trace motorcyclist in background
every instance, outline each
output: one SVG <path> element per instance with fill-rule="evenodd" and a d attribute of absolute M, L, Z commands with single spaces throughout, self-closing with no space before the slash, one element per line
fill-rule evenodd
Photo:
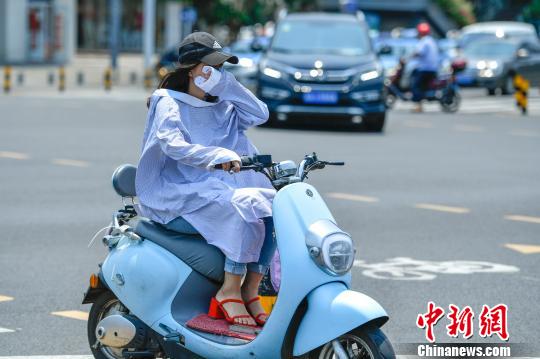
<path fill-rule="evenodd" d="M 411 86 L 413 96 L 412 100 L 416 105 L 412 112 L 422 112 L 423 110 L 421 102 L 424 96 L 424 92 L 428 89 L 432 80 L 436 78 L 439 61 L 439 51 L 436 42 L 430 34 L 430 26 L 426 23 L 419 23 L 417 27 L 418 36 L 420 40 L 413 56 L 417 62 L 417 66 L 412 75 Z"/>

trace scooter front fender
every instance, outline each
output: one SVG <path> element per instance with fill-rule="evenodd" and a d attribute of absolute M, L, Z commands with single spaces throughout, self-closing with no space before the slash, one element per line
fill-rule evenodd
<path fill-rule="evenodd" d="M 293 356 L 300 356 L 366 323 L 376 319 L 381 319 L 379 326 L 388 320 L 388 316 L 384 309 L 374 300 L 368 296 L 361 293 L 350 290 L 341 282 L 331 282 L 318 287 L 308 294 L 308 308 L 301 322 L 296 335 L 293 351 Z"/>

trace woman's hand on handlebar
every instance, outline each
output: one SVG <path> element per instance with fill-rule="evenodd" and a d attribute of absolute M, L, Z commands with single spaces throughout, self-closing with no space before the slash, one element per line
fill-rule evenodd
<path fill-rule="evenodd" d="M 237 173 L 240 171 L 241 167 L 241 165 L 239 161 L 229 161 L 231 162 L 226 162 L 221 164 L 221 167 L 224 171 Z"/>

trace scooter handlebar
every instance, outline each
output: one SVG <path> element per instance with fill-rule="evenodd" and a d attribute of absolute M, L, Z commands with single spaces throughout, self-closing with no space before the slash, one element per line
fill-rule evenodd
<path fill-rule="evenodd" d="M 259 166 L 253 165 L 241 165 L 240 170 L 240 171 L 253 170 L 259 170 L 260 168 Z M 223 168 L 222 164 L 218 164 L 213 167 L 216 169 L 221 169 Z"/>
<path fill-rule="evenodd" d="M 240 156 L 241 162 L 241 171 L 250 170 L 260 171 L 263 168 L 272 165 L 271 156 L 269 155 L 256 155 L 252 157 L 248 156 Z M 216 169 L 222 169 L 222 164 L 218 164 L 213 167 Z"/>

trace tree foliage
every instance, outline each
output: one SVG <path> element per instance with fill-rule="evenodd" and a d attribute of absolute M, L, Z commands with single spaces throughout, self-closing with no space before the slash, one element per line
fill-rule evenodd
<path fill-rule="evenodd" d="M 540 20 L 540 0 L 532 0 L 530 4 L 524 8 L 523 15 L 525 19 L 525 20 L 529 21 Z"/>
<path fill-rule="evenodd" d="M 257 23 L 263 23 L 271 19 L 276 6 L 275 2 L 271 1 L 245 0 L 188 0 L 183 3 L 193 6 L 197 11 L 200 18 L 204 19 L 210 25 L 226 25 L 235 28 L 245 25 L 251 25 Z"/>
<path fill-rule="evenodd" d="M 453 19 L 458 25 L 463 26 L 476 22 L 472 4 L 466 0 L 437 0 L 437 3 L 445 13 Z"/>

